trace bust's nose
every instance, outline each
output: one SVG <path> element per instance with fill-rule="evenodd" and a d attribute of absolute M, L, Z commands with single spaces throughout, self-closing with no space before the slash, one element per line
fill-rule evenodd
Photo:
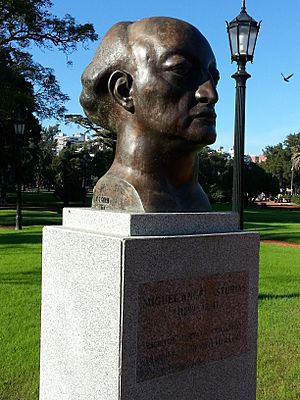
<path fill-rule="evenodd" d="M 196 91 L 195 96 L 197 101 L 201 103 L 208 104 L 216 104 L 218 100 L 218 93 L 216 89 L 216 87 L 214 83 L 211 79 L 209 79 L 203 83 L 201 83 Z"/>

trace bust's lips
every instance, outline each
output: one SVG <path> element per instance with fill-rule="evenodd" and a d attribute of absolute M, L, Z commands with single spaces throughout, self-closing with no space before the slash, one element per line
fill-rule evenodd
<path fill-rule="evenodd" d="M 210 122 L 215 123 L 217 116 L 214 110 L 209 108 L 205 108 L 207 107 L 204 108 L 191 114 L 192 118 L 195 119 L 200 119 L 205 120 Z"/>

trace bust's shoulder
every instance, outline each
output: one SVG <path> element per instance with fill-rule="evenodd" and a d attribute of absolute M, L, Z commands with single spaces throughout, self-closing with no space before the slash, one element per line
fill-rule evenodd
<path fill-rule="evenodd" d="M 134 187 L 130 183 L 123 179 L 115 175 L 108 171 L 104 176 L 100 178 L 95 186 L 93 195 L 92 206 L 94 208 L 110 211 L 117 210 L 121 211 L 136 212 L 145 212 L 142 202 L 139 195 Z"/>

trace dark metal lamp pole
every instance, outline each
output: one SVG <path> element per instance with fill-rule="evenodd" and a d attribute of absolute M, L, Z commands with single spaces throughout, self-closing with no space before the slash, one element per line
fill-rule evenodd
<path fill-rule="evenodd" d="M 25 120 L 19 112 L 14 119 L 14 128 L 16 137 L 18 156 L 16 174 L 17 186 L 16 209 L 16 221 L 15 230 L 22 230 L 22 194 L 21 190 L 22 182 L 21 176 L 22 162 L 22 153 L 21 149 L 22 143 L 21 144 L 22 137 L 24 133 L 25 127 Z"/>
<path fill-rule="evenodd" d="M 229 23 L 226 20 L 231 54 L 231 61 L 237 61 L 237 72 L 231 76 L 236 82 L 235 115 L 234 138 L 234 158 L 233 181 L 233 188 L 232 211 L 239 213 L 239 223 L 240 229 L 243 229 L 244 193 L 244 155 L 245 121 L 245 105 L 246 83 L 247 79 L 251 77 L 246 71 L 246 63 L 253 60 L 254 52 L 257 38 L 261 22 L 257 23 L 254 19 L 249 16 L 246 11 L 245 0 L 242 0 L 242 6 L 240 14 Z"/>

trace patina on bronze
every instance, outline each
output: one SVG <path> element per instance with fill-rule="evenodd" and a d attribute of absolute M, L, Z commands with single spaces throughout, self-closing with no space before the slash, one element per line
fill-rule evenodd
<path fill-rule="evenodd" d="M 152 17 L 133 22 L 122 22 L 115 25 L 106 34 L 93 59 L 84 72 L 82 78 L 83 89 L 80 100 L 85 112 L 89 118 L 103 127 L 117 133 L 117 142 L 115 158 L 110 169 L 95 185 L 92 207 L 101 209 L 137 212 L 195 212 L 211 210 L 208 199 L 198 182 L 198 152 L 201 147 L 214 143 L 216 136 L 216 116 L 214 107 L 218 99 L 216 87 L 219 76 L 214 55 L 209 44 L 202 34 L 193 26 L 181 20 L 164 17 Z"/>

